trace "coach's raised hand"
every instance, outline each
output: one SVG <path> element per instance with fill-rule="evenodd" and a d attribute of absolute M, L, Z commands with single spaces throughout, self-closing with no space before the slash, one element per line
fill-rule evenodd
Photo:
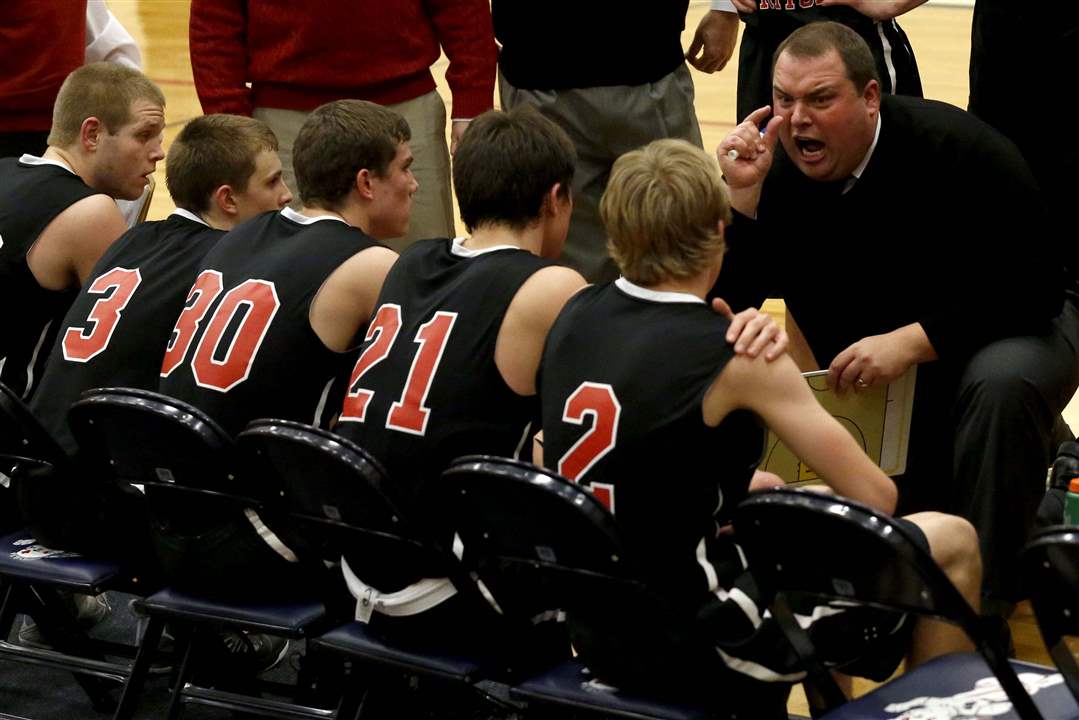
<path fill-rule="evenodd" d="M 761 123 L 771 114 L 771 106 L 764 106 L 751 114 L 721 141 L 717 149 L 718 160 L 725 180 L 731 192 L 731 206 L 744 215 L 751 217 L 755 216 L 763 181 L 771 166 L 779 129 L 784 121 L 783 116 L 774 116 L 768 122 L 763 133 L 759 130 Z"/>

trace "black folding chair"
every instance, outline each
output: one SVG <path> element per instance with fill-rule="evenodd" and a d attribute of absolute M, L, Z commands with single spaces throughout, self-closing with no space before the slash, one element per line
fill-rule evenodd
<path fill-rule="evenodd" d="M 135 646 L 89 638 L 78 626 L 58 592 L 97 595 L 110 590 L 138 593 L 143 589 L 137 575 L 122 563 L 110 558 L 84 556 L 41 545 L 32 529 L 15 531 L 0 539 L 0 575 L 3 598 L 0 604 L 0 656 L 11 660 L 56 668 L 72 672 L 96 709 L 104 711 L 116 705 L 110 692 L 131 675 Z M 49 481 L 58 476 L 72 476 L 78 469 L 15 393 L 0 383 L 0 471 L 11 483 L 24 484 Z M 19 612 L 24 612 L 34 619 L 40 633 L 52 650 L 13 644 L 7 641 Z M 7 499 L 14 503 L 16 492 L 6 492 Z M 126 658 L 120 662 L 109 660 L 108 656 Z M 118 710 L 116 718 L 130 716 Z"/>
<path fill-rule="evenodd" d="M 928 712 L 933 709 L 993 707 L 992 716 L 1029 720 L 1076 717 L 1073 700 L 1061 705 L 1060 678 L 1050 668 L 1009 660 L 993 623 L 978 616 L 930 556 L 892 519 L 854 501 L 812 492 L 780 489 L 752 495 L 741 504 L 733 520 L 737 538 L 747 557 L 752 574 L 767 596 L 775 596 L 771 611 L 805 664 L 829 707 L 826 717 L 834 720 L 872 717 L 889 718 L 905 712 Z M 961 627 L 976 646 L 978 652 L 953 654 L 932 660 L 852 702 L 842 704 L 845 699 L 820 660 L 819 653 L 793 615 L 789 600 L 794 596 L 859 603 L 943 620 Z"/>
<path fill-rule="evenodd" d="M 444 516 L 463 541 L 465 560 L 506 614 L 527 618 L 539 612 L 559 610 L 633 649 L 647 648 L 658 677 L 649 689 L 629 687 L 616 688 L 597 681 L 586 664 L 587 654 L 511 688 L 511 695 L 528 703 L 530 708 L 551 708 L 613 717 L 678 719 L 726 717 L 722 680 L 703 690 L 716 699 L 711 702 L 686 701 L 681 688 L 662 691 L 668 680 L 697 658 L 716 657 L 715 649 L 705 642 L 689 652 L 680 641 L 667 642 L 666 629 L 677 623 L 692 623 L 693 618 L 678 615 L 642 581 L 623 544 L 615 519 L 590 492 L 555 474 L 527 463 L 494 457 L 472 456 L 458 459 L 443 475 Z M 664 669 L 670 672 L 668 679 L 657 679 Z M 688 626 L 682 637 L 693 632 Z"/>
<path fill-rule="evenodd" d="M 1045 645 L 1075 700 L 1079 702 L 1079 666 L 1066 641 L 1066 637 L 1079 635 L 1079 528 L 1072 526 L 1054 526 L 1036 533 L 1025 549 L 1023 556 L 1024 579 Z"/>
<path fill-rule="evenodd" d="M 426 577 L 450 577 L 460 592 L 470 593 L 471 580 L 461 573 L 457 559 L 430 537 L 408 503 L 401 500 L 382 466 L 362 448 L 331 432 L 292 421 L 266 419 L 253 421 L 237 438 L 251 471 L 264 485 L 263 493 L 280 496 L 293 521 L 295 534 L 317 547 L 327 561 L 338 562 L 344 554 L 361 553 L 395 557 L 402 567 L 423 568 Z M 499 673 L 498 659 L 466 648 L 441 647 L 434 643 L 396 642 L 392 637 L 372 631 L 367 624 L 354 620 L 309 642 L 309 648 L 333 652 L 365 665 L 367 682 L 353 689 L 385 687 L 381 681 L 392 675 L 420 677 L 482 693 L 474 684 Z M 348 705 L 362 712 L 361 697 L 351 697 Z"/>
<path fill-rule="evenodd" d="M 154 509 L 184 508 L 182 515 L 213 519 L 242 516 L 244 508 L 266 511 L 263 502 L 248 491 L 236 462 L 235 447 L 230 437 L 210 418 L 192 406 L 156 393 L 128 388 L 106 388 L 87 392 L 72 406 L 69 416 L 72 432 L 91 461 L 111 467 L 119 480 L 143 486 Z M 184 657 L 173 690 L 167 717 L 178 718 L 185 702 L 286 718 L 302 717 L 321 718 L 334 716 L 332 710 L 195 685 L 190 680 L 199 660 L 197 638 L 212 638 L 220 626 L 300 640 L 326 628 L 328 620 L 323 598 L 315 597 L 307 601 L 276 602 L 260 597 L 224 600 L 174 588 L 167 588 L 135 602 L 135 609 L 149 617 L 146 633 L 120 706 L 133 709 L 166 621 L 192 630 L 177 639 L 177 649 Z M 303 677 L 298 688 L 265 681 L 255 684 L 256 690 L 299 698 L 307 691 Z"/>

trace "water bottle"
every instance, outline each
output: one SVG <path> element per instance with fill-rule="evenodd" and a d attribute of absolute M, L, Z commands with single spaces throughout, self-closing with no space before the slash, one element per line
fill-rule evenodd
<path fill-rule="evenodd" d="M 1064 518 L 1066 524 L 1071 525 L 1079 525 L 1079 477 L 1071 479 L 1066 496 Z"/>

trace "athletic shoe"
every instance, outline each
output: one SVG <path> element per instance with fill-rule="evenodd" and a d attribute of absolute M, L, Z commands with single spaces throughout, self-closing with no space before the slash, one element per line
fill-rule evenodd
<path fill-rule="evenodd" d="M 111 612 L 111 607 L 104 593 L 96 596 L 81 594 L 67 594 L 63 592 L 62 596 L 66 601 L 69 608 L 75 616 L 79 627 L 84 630 L 88 630 L 105 620 Z M 52 649 L 51 645 L 45 638 L 37 624 L 29 615 L 25 615 L 21 626 L 18 632 L 18 640 L 21 645 L 43 649 Z"/>

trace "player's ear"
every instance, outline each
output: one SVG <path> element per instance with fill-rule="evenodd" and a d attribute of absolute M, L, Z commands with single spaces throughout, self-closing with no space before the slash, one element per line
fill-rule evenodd
<path fill-rule="evenodd" d="M 863 99 L 866 102 L 867 108 L 874 112 L 879 111 L 881 98 L 881 92 L 879 83 L 875 80 L 871 79 L 866 85 L 862 93 Z"/>
<path fill-rule="evenodd" d="M 238 206 L 233 188 L 227 184 L 216 187 L 211 196 L 211 201 L 213 205 L 228 215 L 236 215 L 238 212 Z"/>
<path fill-rule="evenodd" d="M 373 174 L 368 168 L 362 168 L 357 173 L 355 181 L 355 186 L 361 198 L 369 200 L 373 199 L 374 194 L 373 185 Z"/>
<path fill-rule="evenodd" d="M 89 152 L 95 152 L 100 141 L 100 136 L 105 130 L 103 124 L 97 117 L 92 116 L 83 120 L 80 129 L 80 141 L 83 149 Z"/>

